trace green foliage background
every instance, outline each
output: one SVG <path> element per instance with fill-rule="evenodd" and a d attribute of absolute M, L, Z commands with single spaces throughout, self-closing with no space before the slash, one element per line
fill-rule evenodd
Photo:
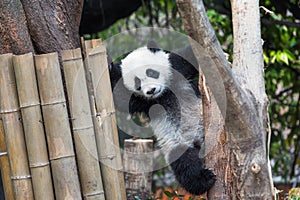
<path fill-rule="evenodd" d="M 283 1 L 269 0 L 261 0 L 260 3 L 262 27 L 261 26 L 264 54 L 266 91 L 270 102 L 269 109 L 271 133 L 272 131 L 270 155 L 272 166 L 273 176 L 281 178 L 279 180 L 288 183 L 293 183 L 300 182 L 300 172 L 299 168 L 300 162 L 300 124 L 299 120 L 300 116 L 300 51 L 300 9 L 297 4 L 297 0 L 287 0 Z M 183 32 L 183 28 L 176 4 L 174 0 L 153 0 L 144 2 L 143 6 L 129 17 L 118 21 L 111 27 L 95 35 L 85 37 L 99 37 L 105 39 L 122 31 L 133 28 L 147 26 L 164 27 L 178 31 Z M 232 60 L 233 37 L 232 32 L 230 2 L 218 0 L 204 0 L 206 6 L 208 15 L 224 51 L 229 54 L 229 60 Z"/>

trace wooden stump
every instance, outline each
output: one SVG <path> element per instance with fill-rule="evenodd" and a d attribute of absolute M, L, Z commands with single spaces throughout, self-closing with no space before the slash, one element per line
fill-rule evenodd
<path fill-rule="evenodd" d="M 140 199 L 146 199 L 151 197 L 152 173 L 153 168 L 152 151 L 153 141 L 149 139 L 136 139 L 138 140 L 126 139 L 124 145 L 124 156 L 123 158 L 125 174 L 125 183 L 126 189 L 127 199 L 131 200 Z"/>

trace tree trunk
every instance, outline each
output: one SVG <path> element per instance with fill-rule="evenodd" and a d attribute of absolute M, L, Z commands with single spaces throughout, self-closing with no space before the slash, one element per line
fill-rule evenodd
<path fill-rule="evenodd" d="M 201 90 L 203 94 L 208 95 L 204 99 L 204 103 L 206 139 L 206 165 L 214 170 L 217 175 L 217 181 L 213 188 L 209 191 L 208 196 L 211 199 L 272 199 L 272 194 L 271 177 L 266 149 L 265 135 L 266 131 L 267 101 L 264 89 L 263 69 L 258 0 L 246 0 L 240 1 L 232 0 L 233 10 L 234 40 L 234 59 L 233 70 L 230 68 L 208 19 L 203 4 L 202 0 L 178 0 L 177 2 L 186 32 L 203 47 L 205 56 L 199 56 L 199 49 L 194 47 L 198 45 L 192 45 L 203 72 L 207 78 L 208 87 L 201 85 Z M 211 81 L 211 76 L 206 76 L 212 72 L 218 73 L 221 79 L 219 80 L 224 86 L 226 97 L 226 109 L 220 109 L 225 103 L 218 100 L 222 97 Z M 206 58 L 210 57 L 210 61 L 204 61 L 198 58 Z M 255 79 L 256 83 L 252 84 Z"/>
<path fill-rule="evenodd" d="M 28 23 L 30 33 L 35 49 L 37 53 L 50 53 L 55 51 L 58 52 L 61 50 L 67 50 L 76 48 L 80 47 L 79 27 L 80 23 L 83 0 L 63 0 L 45 1 L 41 0 L 37 1 L 27 0 L 21 0 L 24 8 Z"/>
<path fill-rule="evenodd" d="M 1 15 L 0 20 L 0 33 L 1 37 L 0 44 L 0 54 L 10 53 L 19 54 L 28 53 L 33 51 L 33 47 L 30 36 L 25 15 L 22 4 L 19 0 L 0 0 L 0 11 Z"/>
<path fill-rule="evenodd" d="M 268 101 L 265 89 L 262 42 L 260 25 L 259 0 L 252 1 L 250 0 L 231 0 L 233 23 L 234 47 L 233 73 L 239 82 L 241 87 L 247 91 L 250 96 L 254 96 L 253 102 L 257 112 L 256 115 L 259 125 L 258 126 L 259 129 L 256 135 L 262 141 L 264 146 L 260 147 L 261 152 L 258 151 L 255 157 L 258 162 L 252 162 L 251 169 L 254 173 L 260 165 L 258 164 L 262 159 L 266 170 L 268 170 L 268 174 L 265 174 L 268 179 L 266 177 L 265 183 L 269 188 L 263 188 L 259 191 L 263 191 L 266 195 L 269 189 L 273 192 L 273 184 L 270 164 L 268 152 L 264 147 L 267 147 L 266 142 L 267 134 L 271 134 L 268 130 Z"/>
<path fill-rule="evenodd" d="M 26 0 L 2 0 L 0 3 L 0 11 L 2 15 L 0 19 L 0 34 L 2 38 L 0 41 L 0 53 L 2 54 L 6 53 L 23 54 L 33 52 L 40 54 L 44 53 L 57 52 L 64 50 L 72 49 L 80 47 L 79 29 L 83 0 L 62 0 L 46 1 L 40 0 L 36 1 Z"/>

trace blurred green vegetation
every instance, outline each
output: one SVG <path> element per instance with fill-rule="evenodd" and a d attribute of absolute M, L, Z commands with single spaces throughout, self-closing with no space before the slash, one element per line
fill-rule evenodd
<path fill-rule="evenodd" d="M 277 1 L 275 0 L 260 0 L 260 9 L 262 24 L 262 38 L 264 42 L 263 48 L 264 52 L 266 91 L 270 102 L 269 109 L 271 129 L 272 133 L 270 154 L 272 166 L 273 176 L 280 177 L 280 179 L 286 183 L 295 183 L 300 181 L 300 124 L 299 120 L 300 116 L 300 56 L 300 9 L 297 4 L 296 0 Z M 97 38 L 100 37 L 104 40 L 122 31 L 134 28 L 147 26 L 164 27 L 184 33 L 180 17 L 174 0 L 153 0 L 151 1 L 144 1 L 143 6 L 127 18 L 118 21 L 108 29 L 97 34 L 85 37 Z M 231 13 L 229 1 L 214 0 L 204 0 L 206 6 L 208 15 L 213 26 L 224 51 L 229 54 L 230 62 L 233 48 L 232 39 Z"/>

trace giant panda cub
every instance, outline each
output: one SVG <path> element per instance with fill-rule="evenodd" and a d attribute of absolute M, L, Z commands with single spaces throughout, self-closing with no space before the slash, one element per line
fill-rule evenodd
<path fill-rule="evenodd" d="M 117 109 L 129 110 L 129 114 L 144 113 L 150 120 L 150 125 L 165 155 L 165 159 L 170 165 L 178 182 L 184 189 L 192 194 L 198 195 L 204 193 L 211 188 L 215 181 L 216 177 L 213 172 L 205 168 L 203 153 L 204 151 L 203 143 L 204 138 L 202 118 L 203 117 L 201 96 L 198 89 L 198 72 L 195 67 L 178 54 L 161 50 L 151 41 L 147 46 L 141 47 L 131 52 L 124 58 L 119 63 L 115 63 L 110 66 L 110 73 L 112 85 L 114 92 L 114 98 Z M 123 102 L 125 93 L 130 96 L 128 102 Z M 118 81 L 121 81 L 121 86 L 116 87 Z"/>

